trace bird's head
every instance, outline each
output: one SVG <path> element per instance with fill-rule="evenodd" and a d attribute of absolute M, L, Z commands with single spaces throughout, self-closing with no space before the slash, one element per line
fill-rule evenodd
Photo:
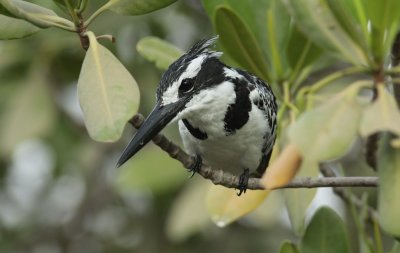
<path fill-rule="evenodd" d="M 170 122 L 181 117 L 199 102 L 200 93 L 211 85 L 223 82 L 224 77 L 222 71 L 223 64 L 218 59 L 222 53 L 213 51 L 208 48 L 213 45 L 219 37 L 215 36 L 210 39 L 198 42 L 176 61 L 172 63 L 162 77 L 157 92 L 157 103 L 148 117 L 125 149 L 116 166 L 120 166 L 134 155 Z"/>

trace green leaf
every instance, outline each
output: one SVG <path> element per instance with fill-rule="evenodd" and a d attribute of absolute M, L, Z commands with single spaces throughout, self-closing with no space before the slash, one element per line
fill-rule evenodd
<path fill-rule="evenodd" d="M 289 241 L 284 241 L 281 246 L 279 252 L 280 253 L 300 253 L 296 245 L 293 243 Z"/>
<path fill-rule="evenodd" d="M 362 113 L 362 108 L 357 99 L 358 91 L 366 82 L 356 82 L 346 89 L 334 97 L 315 109 L 303 113 L 295 123 L 289 128 L 289 137 L 294 144 L 299 148 L 304 158 L 310 160 L 319 162 L 338 158 L 344 154 L 350 147 L 356 137 Z"/>
<path fill-rule="evenodd" d="M 267 21 L 266 16 L 267 8 L 269 8 L 271 0 L 245 0 L 247 1 L 239 0 L 203 0 L 203 5 L 206 11 L 212 22 L 216 21 L 215 20 L 215 13 L 218 8 L 222 6 L 225 6 L 232 9 L 237 13 L 239 13 L 241 18 L 260 45 L 263 45 L 262 49 L 265 55 L 269 55 L 267 48 L 268 43 L 267 30 Z"/>
<path fill-rule="evenodd" d="M 400 2 L 396 0 L 384 0 L 378 1 L 362 0 L 368 17 L 371 22 L 371 25 L 376 27 L 378 29 L 385 30 L 399 21 L 400 17 Z"/>
<path fill-rule="evenodd" d="M 0 0 L 0 5 L 2 5 L 4 9 L 0 9 L 0 13 L 6 15 L 17 18 L 23 19 L 41 28 L 46 28 L 50 27 L 55 26 L 71 31 L 75 31 L 75 27 L 72 22 L 64 18 L 59 17 L 55 12 L 51 10 L 38 5 L 33 4 L 25 1 L 17 0 Z"/>
<path fill-rule="evenodd" d="M 339 253 L 337 252 L 344 253 L 350 252 L 349 247 L 347 235 L 343 222 L 339 216 L 331 209 L 326 207 L 321 207 L 323 208 L 318 209 L 307 228 L 304 236 L 301 240 L 301 253 Z"/>
<path fill-rule="evenodd" d="M 55 117 L 54 105 L 51 97 L 52 95 L 45 78 L 47 74 L 47 72 L 41 68 L 35 66 L 24 82 L 20 84 L 21 87 L 16 90 L 5 106 L 4 114 L 1 116 L 0 139 L 0 154 L 5 155 L 9 155 L 20 142 L 26 139 L 46 136 L 50 132 L 54 125 Z"/>
<path fill-rule="evenodd" d="M 365 108 L 362 119 L 360 127 L 360 134 L 364 137 L 366 137 L 377 132 L 388 131 L 400 136 L 400 112 L 397 106 L 395 99 L 385 88 L 383 84 L 378 86 L 378 97 L 372 104 Z"/>
<path fill-rule="evenodd" d="M 268 48 L 268 52 L 267 56 L 271 65 L 271 71 L 273 75 L 274 80 L 283 80 L 288 72 L 288 69 L 285 54 L 285 50 L 290 36 L 291 30 L 291 21 L 289 16 L 285 7 L 280 0 L 271 0 L 269 8 L 266 11 L 266 21 L 267 25 L 266 30 L 268 42 L 266 45 Z"/>
<path fill-rule="evenodd" d="M 171 44 L 167 42 L 156 37 L 145 37 L 140 40 L 137 44 L 137 51 L 145 58 L 149 61 L 154 62 L 157 68 L 164 70 L 166 70 L 169 66 L 171 64 L 180 57 L 183 53 L 183 51 Z"/>
<path fill-rule="evenodd" d="M 39 31 L 41 29 L 23 20 L 10 17 L 4 15 L 0 15 L 0 40 L 18 39 L 21 38 L 26 37 L 35 33 Z"/>
<path fill-rule="evenodd" d="M 370 40 L 368 28 L 368 19 L 367 21 L 364 5 L 360 2 L 363 0 L 355 0 L 351 1 L 343 0 L 328 0 L 327 2 L 331 11 L 341 26 L 353 40 L 357 44 L 366 52 L 370 51 L 369 44 L 370 46 Z"/>
<path fill-rule="evenodd" d="M 78 82 L 78 94 L 79 100 L 84 116 L 85 124 L 90 136 L 95 140 L 108 142 L 117 140 L 121 135 L 126 123 L 137 111 L 139 103 L 140 94 L 135 80 L 127 70 L 111 52 L 97 42 L 95 35 L 91 32 L 87 32 L 90 42 L 90 46 L 86 54 L 82 67 Z"/>
<path fill-rule="evenodd" d="M 382 148 L 379 153 L 378 167 L 379 183 L 378 203 L 379 219 L 379 223 L 386 232 L 395 236 L 400 236 L 400 221 L 398 218 L 400 207 L 400 148 L 395 148 L 389 143 L 392 138 L 386 135 L 382 144 Z"/>
<path fill-rule="evenodd" d="M 364 6 L 366 11 L 367 16 L 370 22 L 370 28 L 371 32 L 370 34 L 372 46 L 372 50 L 374 55 L 375 61 L 379 64 L 383 64 L 385 59 L 389 53 L 389 51 L 399 27 L 400 11 L 400 1 L 396 0 L 384 0 L 380 1 L 362 0 Z"/>
<path fill-rule="evenodd" d="M 119 14 L 130 15 L 139 15 L 149 13 L 163 8 L 177 1 L 178 0 L 134 0 L 136 1 L 128 0 L 111 0 L 106 4 L 108 5 L 110 10 L 115 12 Z"/>
<path fill-rule="evenodd" d="M 18 15 L 14 15 L 25 12 L 35 14 L 52 16 L 56 16 L 55 12 L 51 10 L 35 4 L 29 2 L 18 0 L 0 0 L 0 3 L 4 6 L 0 7 L 0 13 L 6 15 L 8 14 L 13 17 L 18 17 Z M 14 11 L 11 12 L 10 9 Z"/>
<path fill-rule="evenodd" d="M 254 36 L 250 31 L 248 27 L 237 13 L 231 9 L 225 6 L 220 6 L 215 13 L 215 27 L 217 32 L 220 36 L 220 42 L 234 60 L 241 64 L 241 66 L 263 79 L 268 80 L 267 71 L 268 68 L 266 60 L 260 47 Z"/>
<path fill-rule="evenodd" d="M 356 44 L 353 41 L 342 28 L 339 22 L 335 18 L 324 1 L 314 0 L 298 0 L 294 1 L 288 0 L 284 0 L 284 2 L 288 8 L 289 11 L 294 18 L 296 24 L 303 33 L 316 44 L 330 53 L 337 56 L 342 60 L 346 60 L 355 65 L 365 65 L 368 60 L 361 48 Z"/>
<path fill-rule="evenodd" d="M 11 17 L 16 17 L 10 13 L 1 3 L 0 1 L 0 15 L 3 15 Z"/>
<path fill-rule="evenodd" d="M 296 80 L 301 71 L 305 69 L 309 65 L 313 63 L 321 54 L 321 49 L 319 48 L 307 38 L 295 27 L 294 27 L 291 33 L 289 41 L 286 49 L 286 53 L 288 60 L 289 66 L 292 68 L 291 77 L 292 80 Z"/>

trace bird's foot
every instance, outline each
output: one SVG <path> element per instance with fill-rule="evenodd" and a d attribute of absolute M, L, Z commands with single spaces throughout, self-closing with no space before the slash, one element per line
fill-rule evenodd
<path fill-rule="evenodd" d="M 194 158 L 194 163 L 190 166 L 191 167 L 187 170 L 192 173 L 190 176 L 191 179 L 197 171 L 198 172 L 201 169 L 202 165 L 202 159 L 200 155 L 196 155 Z"/>
<path fill-rule="evenodd" d="M 238 191 L 237 196 L 241 196 L 242 193 L 246 193 L 247 188 L 249 179 L 250 177 L 249 168 L 245 169 L 243 173 L 240 175 L 239 179 L 239 183 L 237 188 L 235 189 L 239 190 L 239 193 Z"/>

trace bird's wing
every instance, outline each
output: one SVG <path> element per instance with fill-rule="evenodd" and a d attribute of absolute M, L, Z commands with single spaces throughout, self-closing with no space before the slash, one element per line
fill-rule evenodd
<path fill-rule="evenodd" d="M 272 151 L 273 146 L 276 138 L 277 120 L 277 106 L 274 95 L 269 85 L 264 82 L 260 79 L 256 77 L 252 77 L 254 86 L 253 88 L 257 93 L 257 95 L 253 97 L 253 103 L 263 112 L 266 119 L 268 123 L 269 129 L 265 134 L 264 139 L 263 152 L 265 155 L 257 171 L 262 170 L 264 171 L 267 166 L 269 162 Z"/>

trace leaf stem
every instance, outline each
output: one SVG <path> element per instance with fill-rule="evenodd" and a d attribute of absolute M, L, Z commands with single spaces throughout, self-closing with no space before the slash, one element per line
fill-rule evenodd
<path fill-rule="evenodd" d="M 82 14 L 82 13 L 86 8 L 89 0 L 80 0 L 79 4 L 78 4 L 76 9 L 75 10 L 78 15 L 78 16 Z"/>
<path fill-rule="evenodd" d="M 355 67 L 349 67 L 349 68 L 337 71 L 329 75 L 317 82 L 311 85 L 310 92 L 316 92 L 318 91 L 330 83 L 336 80 L 351 74 L 366 72 L 367 69 L 365 67 L 361 67 L 357 66 Z"/>
<path fill-rule="evenodd" d="M 334 81 L 349 75 L 359 73 L 367 72 L 367 69 L 364 67 L 354 66 L 356 67 L 351 67 L 337 71 L 310 85 L 302 88 L 298 93 L 296 97 L 296 100 L 301 101 L 303 101 L 305 96 L 306 98 L 306 108 L 310 108 L 312 105 L 312 100 L 314 93 L 315 93 L 326 86 L 327 85 Z"/>
<path fill-rule="evenodd" d="M 307 42 L 299 58 L 299 59 L 296 64 L 295 68 L 293 70 L 291 75 L 289 79 L 289 83 L 292 84 L 295 79 L 297 78 L 300 71 L 301 66 L 302 67 L 307 55 L 308 54 L 311 47 L 311 43 L 310 40 L 307 40 Z M 298 81 L 297 83 L 299 83 Z M 295 90 L 295 87 L 294 88 Z"/>
<path fill-rule="evenodd" d="M 77 14 L 71 4 L 69 0 L 64 0 L 64 2 L 68 10 L 69 14 L 71 17 L 75 25 L 75 26 L 79 26 L 80 19 L 79 18 Z"/>
<path fill-rule="evenodd" d="M 107 10 L 111 6 L 115 3 L 112 0 L 108 2 L 95 11 L 85 22 L 84 26 L 86 27 L 90 24 L 102 13 Z"/>
<path fill-rule="evenodd" d="M 290 92 L 289 81 L 288 83 L 287 81 L 283 83 L 283 102 L 286 106 L 292 110 L 294 114 L 293 116 L 295 117 L 299 112 L 298 108 L 290 101 Z"/>

